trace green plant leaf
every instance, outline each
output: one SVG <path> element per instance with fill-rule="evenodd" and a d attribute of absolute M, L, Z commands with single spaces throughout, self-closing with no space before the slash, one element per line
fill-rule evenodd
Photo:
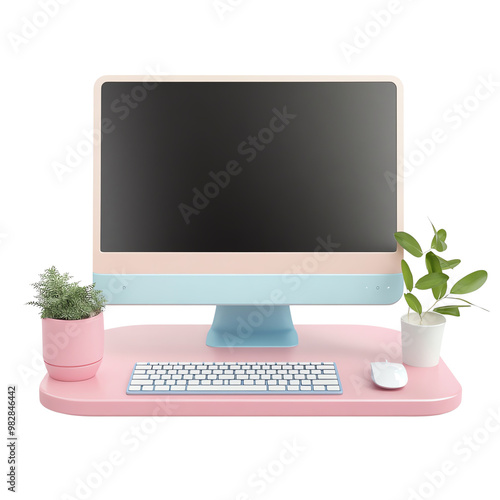
<path fill-rule="evenodd" d="M 447 290 L 447 282 L 445 282 L 445 283 L 439 286 L 435 287 L 432 288 L 432 292 L 435 299 L 438 300 L 442 299 L 446 294 Z"/>
<path fill-rule="evenodd" d="M 460 316 L 460 312 L 459 308 L 468 307 L 472 307 L 468 305 L 461 305 L 459 306 L 445 306 L 434 308 L 433 311 L 442 314 L 454 316 Z"/>
<path fill-rule="evenodd" d="M 456 294 L 465 294 L 470 293 L 478 289 L 486 282 L 487 278 L 487 272 L 483 270 L 479 270 L 469 274 L 457 282 L 451 289 L 451 293 Z"/>
<path fill-rule="evenodd" d="M 40 280 L 32 285 L 36 292 L 35 299 L 27 304 L 33 305 L 41 309 L 41 317 L 64 320 L 76 320 L 88 318 L 99 314 L 105 306 L 106 299 L 103 293 L 99 290 L 95 289 L 95 284 L 80 287 L 79 282 L 70 282 L 71 276 L 67 273 L 62 274 L 53 266 L 44 271 L 40 276 Z"/>
<path fill-rule="evenodd" d="M 406 261 L 403 259 L 401 262 L 401 267 L 404 281 L 405 285 L 409 292 L 411 292 L 413 288 L 413 276 L 409 267 Z"/>
<path fill-rule="evenodd" d="M 470 305 L 478 308 L 483 310 L 487 312 L 489 312 L 490 311 L 486 309 L 471 302 L 459 297 L 453 297 L 449 296 L 448 298 L 451 300 L 460 300 L 458 301 L 464 302 Z"/>
<path fill-rule="evenodd" d="M 405 299 L 409 307 L 420 315 L 422 314 L 422 308 L 421 304 L 417 298 L 417 297 L 412 294 L 412 293 L 408 293 L 404 294 Z"/>
<path fill-rule="evenodd" d="M 443 273 L 431 273 L 424 276 L 417 281 L 415 285 L 416 289 L 424 290 L 432 288 L 437 287 L 447 282 L 449 277 Z"/>
<path fill-rule="evenodd" d="M 455 259 L 448 261 L 438 256 L 436 256 L 438 259 L 440 263 L 442 271 L 443 270 L 452 269 L 459 265 L 461 261 L 460 259 Z"/>
<path fill-rule="evenodd" d="M 415 238 L 414 238 L 409 234 L 405 232 L 395 232 L 394 236 L 396 240 L 404 250 L 408 251 L 412 255 L 416 257 L 421 257 L 423 254 L 421 247 Z"/>
<path fill-rule="evenodd" d="M 430 222 L 434 231 L 434 236 L 431 243 L 431 248 L 435 249 L 440 252 L 441 252 L 447 249 L 447 245 L 445 242 L 447 235 L 446 231 L 443 229 L 436 231 L 435 227 L 431 221 Z"/>
<path fill-rule="evenodd" d="M 425 257 L 426 266 L 429 273 L 441 273 L 442 271 L 441 265 L 439 260 L 437 256 L 430 250 Z M 442 298 L 446 294 L 447 288 L 447 284 L 446 282 L 442 284 L 432 288 L 432 292 L 435 299 L 438 300 Z"/>
<path fill-rule="evenodd" d="M 442 270 L 441 265 L 437 256 L 431 251 L 430 251 L 426 254 L 425 259 L 425 261 L 426 267 L 429 273 L 440 273 Z"/>

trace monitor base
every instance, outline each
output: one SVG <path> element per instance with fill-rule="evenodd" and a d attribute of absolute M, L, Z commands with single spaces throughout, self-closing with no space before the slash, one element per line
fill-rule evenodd
<path fill-rule="evenodd" d="M 212 347 L 232 348 L 237 347 L 293 347 L 298 345 L 298 336 L 293 324 L 289 305 L 278 306 L 270 305 L 253 305 L 251 306 L 217 306 L 212 326 L 207 334 L 206 345 Z"/>

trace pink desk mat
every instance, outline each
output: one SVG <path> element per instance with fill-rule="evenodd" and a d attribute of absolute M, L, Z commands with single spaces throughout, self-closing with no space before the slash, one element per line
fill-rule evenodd
<path fill-rule="evenodd" d="M 80 382 L 61 382 L 45 376 L 40 385 L 40 401 L 47 408 L 57 412 L 75 415 L 102 416 L 120 415 L 213 416 L 314 416 L 409 416 L 442 414 L 458 407 L 461 401 L 461 386 L 443 361 L 433 368 L 419 368 L 406 366 L 409 382 L 404 388 L 396 390 L 383 390 L 374 385 L 370 376 L 370 362 L 384 360 L 401 362 L 400 332 L 379 327 L 347 325 L 298 325 L 299 346 L 291 348 L 214 348 L 204 345 L 209 326 L 203 325 L 141 325 L 106 330 L 104 358 L 95 378 Z M 126 395 L 126 389 L 134 364 L 141 361 L 335 361 L 343 389 L 343 395 L 286 394 L 254 395 Z"/>

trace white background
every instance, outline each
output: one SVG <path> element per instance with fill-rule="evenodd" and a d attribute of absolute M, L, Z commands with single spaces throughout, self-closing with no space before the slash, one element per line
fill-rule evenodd
<path fill-rule="evenodd" d="M 498 355 L 500 342 L 497 319 L 498 241 L 498 192 L 500 87 L 498 15 L 491 0 L 430 2 L 402 0 L 397 8 L 387 0 L 347 2 L 245 0 L 220 17 L 211 1 L 68 1 L 45 25 L 20 42 L 23 26 L 41 10 L 36 0 L 4 3 L 2 9 L 1 150 L 1 321 L 4 392 L 8 383 L 18 384 L 19 452 L 18 499 L 84 498 L 75 486 L 95 472 L 93 462 L 101 462 L 117 451 L 124 459 L 87 498 L 198 498 L 234 500 L 243 492 L 251 498 L 339 498 L 408 499 L 413 488 L 424 498 L 476 498 L 479 490 L 499 490 L 500 426 L 483 431 L 489 412 L 500 412 Z M 68 147 L 75 148 L 92 128 L 93 82 L 103 74 L 148 74 L 395 74 L 405 86 L 405 155 L 408 159 L 405 192 L 405 228 L 422 241 L 431 240 L 427 217 L 448 230 L 449 258 L 462 258 L 455 278 L 477 269 L 489 270 L 489 281 L 473 300 L 492 311 L 466 310 L 462 318 L 449 318 L 442 355 L 463 386 L 463 402 L 457 410 L 441 416 L 413 418 L 167 418 L 158 423 L 146 418 L 91 418 L 62 415 L 47 410 L 38 402 L 38 385 L 45 372 L 40 364 L 41 326 L 37 311 L 23 304 L 33 296 L 29 286 L 43 269 L 53 264 L 87 283 L 91 280 L 91 153 L 83 156 L 81 163 L 59 180 L 53 169 L 54 162 L 64 162 Z M 397 328 L 405 306 L 401 301 L 393 306 L 349 307 L 292 307 L 295 323 L 361 323 Z M 106 327 L 143 323 L 211 323 L 214 307 L 114 307 L 106 310 Z M 447 138 L 423 159 L 415 142 L 430 138 L 435 127 L 444 129 Z M 262 490 L 248 483 L 254 473 L 270 466 L 281 472 Z M 280 470 L 276 464 L 286 440 L 303 448 L 294 461 Z M 454 462 L 453 472 L 438 488 L 424 484 L 447 461 Z M 142 424 L 149 433 L 136 449 L 121 440 Z M 482 77 L 498 83 L 479 103 L 472 97 Z M 363 42 L 359 29 L 371 34 L 349 59 L 342 50 L 342 43 Z M 464 102 L 469 109 L 467 118 L 452 120 Z M 390 6 L 395 14 L 373 17 Z M 460 443 L 466 435 L 474 436 L 471 444 Z M 1 459 L 6 465 L 6 447 Z"/>

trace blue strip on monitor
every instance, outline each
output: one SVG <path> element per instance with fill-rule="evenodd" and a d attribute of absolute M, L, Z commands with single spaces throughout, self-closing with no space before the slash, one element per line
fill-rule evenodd
<path fill-rule="evenodd" d="M 97 288 L 103 291 L 109 304 L 150 304 L 207 305 L 306 304 L 393 304 L 401 298 L 403 290 L 403 279 L 401 273 L 391 274 L 322 275 L 274 274 L 215 275 L 153 274 L 102 274 L 94 273 L 93 278 Z"/>

